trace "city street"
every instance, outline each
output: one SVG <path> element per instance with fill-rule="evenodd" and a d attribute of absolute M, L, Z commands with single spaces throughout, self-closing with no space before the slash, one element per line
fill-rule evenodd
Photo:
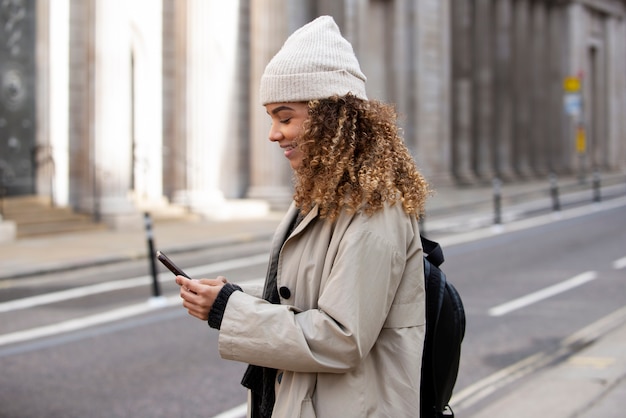
<path fill-rule="evenodd" d="M 247 396 L 239 383 L 245 365 L 220 360 L 217 351 L 217 332 L 190 316 L 182 309 L 171 274 L 159 266 L 162 298 L 153 298 L 148 264 L 140 260 L 35 277 L 0 281 L 0 417 L 210 417 L 243 405 Z M 468 321 L 461 368 L 452 404 L 457 416 L 470 416 L 492 400 L 515 389 L 514 380 L 491 379 L 489 388 L 484 382 L 501 371 L 524 362 L 529 374 L 562 353 L 564 340 L 625 305 L 626 209 L 623 205 L 598 212 L 588 207 L 585 215 L 570 218 L 553 216 L 548 223 L 530 222 L 502 232 L 478 231 L 455 237 L 439 237 L 447 259 L 442 268 L 463 297 Z M 260 241 L 178 254 L 171 257 L 193 277 L 224 275 L 234 282 L 261 280 L 265 273 L 269 241 Z M 239 411 L 228 416 L 242 416 Z"/>
<path fill-rule="evenodd" d="M 269 272 L 280 271 L 279 295 L 296 317 L 293 333 L 264 311 L 234 316 L 233 298 L 221 330 L 224 356 L 299 373 L 295 380 L 280 372 L 276 415 L 316 415 L 320 418 L 368 418 L 372 415 L 422 415 L 410 401 L 421 371 L 402 341 L 412 341 L 410 330 L 379 331 L 372 318 L 391 326 L 414 326 L 404 318 L 412 290 L 388 290 L 385 268 L 414 272 L 415 263 L 396 263 L 413 253 L 398 206 L 419 219 L 419 234 L 442 245 L 445 261 L 441 268 L 462 298 L 467 320 L 459 371 L 447 412 L 459 418 L 623 418 L 626 392 L 626 0 L 439 0 L 335 1 L 99 0 L 0 0 L 0 246 L 0 418 L 245 418 L 249 393 L 240 383 L 247 365 L 220 358 L 220 332 L 186 312 L 172 273 L 154 258 L 161 250 L 193 279 L 225 277 L 233 284 L 263 285 L 275 230 L 303 231 Z M 308 348 L 343 376 L 324 374 L 302 362 Z M 328 312 L 343 337 L 318 332 L 317 310 Z M 289 226 L 285 213 L 294 207 L 310 218 Z M 386 297 L 398 296 L 390 310 L 373 308 Z M 381 210 L 386 223 L 359 217 Z M 245 383 L 251 387 L 263 379 L 249 372 Z M 260 408 L 272 403 L 264 389 Z M 244 352 L 237 337 L 253 343 Z M 249 325 L 239 336 L 233 323 Z M 185 296 L 192 312 L 199 306 Z"/>

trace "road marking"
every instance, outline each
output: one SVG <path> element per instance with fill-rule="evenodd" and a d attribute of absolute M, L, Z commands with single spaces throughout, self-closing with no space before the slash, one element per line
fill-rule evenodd
<path fill-rule="evenodd" d="M 543 368 L 560 359 L 565 360 L 624 323 L 626 319 L 626 307 L 623 307 L 587 326 L 577 331 L 568 337 L 562 340 L 558 348 L 551 352 L 542 352 L 529 356 L 510 366 L 500 370 L 476 382 L 453 395 L 450 404 L 458 416 L 463 416 L 462 411 L 481 401 L 491 394 L 511 383 Z"/>
<path fill-rule="evenodd" d="M 0 313 L 60 302 L 96 294 L 142 286 L 148 286 L 152 280 L 151 276 L 145 275 L 145 276 L 113 281 L 91 285 L 14 300 L 6 302 L 0 303 Z M 264 263 L 267 263 L 269 254 L 261 254 L 253 256 L 218 262 L 186 269 L 186 273 L 193 277 L 201 274 L 218 273 L 237 268 L 247 267 Z M 158 275 L 158 282 L 171 281 L 173 276 L 170 272 L 163 272 Z"/>
<path fill-rule="evenodd" d="M 247 413 L 247 405 L 245 402 L 244 404 L 238 405 L 238 406 L 231 409 L 223 412 L 213 417 L 214 418 L 245 418 Z"/>
<path fill-rule="evenodd" d="M 626 257 L 625 257 L 618 259 L 613 262 L 612 265 L 614 269 L 618 270 L 626 268 Z"/>
<path fill-rule="evenodd" d="M 88 316 L 49 325 L 6 334 L 0 336 L 0 346 L 28 341 L 35 339 L 83 329 L 90 327 L 124 319 L 139 315 L 164 308 L 180 306 L 182 303 L 178 294 L 170 297 L 152 298 L 145 302 Z M 264 281 L 264 278 L 255 278 L 240 283 L 260 283 Z"/>
<path fill-rule="evenodd" d="M 605 369 L 612 365 L 616 362 L 616 358 L 612 357 L 583 356 L 574 356 L 568 359 L 567 364 L 580 367 L 598 369 Z"/>
<path fill-rule="evenodd" d="M 591 210 L 587 205 L 569 209 L 560 212 L 556 215 L 553 213 L 531 217 L 513 221 L 509 223 L 502 224 L 500 228 L 492 229 L 491 226 L 473 231 L 458 233 L 451 235 L 444 235 L 436 240 L 445 248 L 494 236 L 535 227 L 552 223 L 558 221 L 572 219 L 583 216 L 602 210 L 611 210 L 626 205 L 626 197 L 621 197 L 594 204 Z"/>
<path fill-rule="evenodd" d="M 98 325 L 142 314 L 159 309 L 163 306 L 173 306 L 180 303 L 180 298 L 177 296 L 167 298 L 167 302 L 159 306 L 149 302 L 137 304 L 97 314 L 49 325 L 11 333 L 0 335 L 0 346 L 27 341 L 30 340 L 82 329 L 92 326 Z"/>
<path fill-rule="evenodd" d="M 450 404 L 458 415 L 458 411 L 471 406 L 485 398 L 499 389 L 521 378 L 538 370 L 549 363 L 556 358 L 558 352 L 550 355 L 546 353 L 539 353 L 528 357 L 510 366 L 500 370 L 473 384 L 453 395 Z"/>
<path fill-rule="evenodd" d="M 527 295 L 492 308 L 488 312 L 490 316 L 500 316 L 510 312 L 527 306 L 542 300 L 566 291 L 581 285 L 597 278 L 597 274 L 594 270 L 583 273 L 562 282 Z"/>

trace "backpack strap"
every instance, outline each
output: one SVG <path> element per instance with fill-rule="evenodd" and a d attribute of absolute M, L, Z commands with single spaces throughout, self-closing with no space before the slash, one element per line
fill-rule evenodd
<path fill-rule="evenodd" d="M 420 236 L 425 255 L 427 254 L 425 257 L 429 262 L 438 267 L 445 261 L 444 258 L 443 252 L 440 245 L 436 242 L 428 239 L 421 235 Z"/>

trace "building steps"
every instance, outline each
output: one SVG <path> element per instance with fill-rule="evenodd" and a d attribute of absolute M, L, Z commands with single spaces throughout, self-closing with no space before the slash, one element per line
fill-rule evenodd
<path fill-rule="evenodd" d="M 94 222 L 90 215 L 77 213 L 67 207 L 60 207 L 52 206 L 48 197 L 31 195 L 17 196 L 5 197 L 2 201 L 0 208 L 4 219 L 13 221 L 16 225 L 16 235 L 18 239 L 23 238 L 62 233 L 99 230 L 108 229 L 105 224 Z"/>

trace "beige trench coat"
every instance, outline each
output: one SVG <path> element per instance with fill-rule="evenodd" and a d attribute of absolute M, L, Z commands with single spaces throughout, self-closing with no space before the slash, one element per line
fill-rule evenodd
<path fill-rule="evenodd" d="M 293 204 L 275 233 L 272 253 L 279 252 L 277 283 L 281 296 L 281 305 L 273 305 L 261 299 L 259 294 L 236 292 L 231 295 L 225 311 L 219 336 L 219 351 L 223 358 L 274 368 L 282 375 L 277 387 L 274 417 L 359 417 L 419 417 L 419 395 L 422 351 L 425 332 L 425 296 L 423 274 L 423 255 L 417 221 L 414 216 L 407 216 L 399 205 L 388 207 L 370 217 L 359 213 L 351 215 L 344 213 L 333 223 L 321 220 L 316 209 L 310 212 L 280 247 L 296 212 Z"/>

